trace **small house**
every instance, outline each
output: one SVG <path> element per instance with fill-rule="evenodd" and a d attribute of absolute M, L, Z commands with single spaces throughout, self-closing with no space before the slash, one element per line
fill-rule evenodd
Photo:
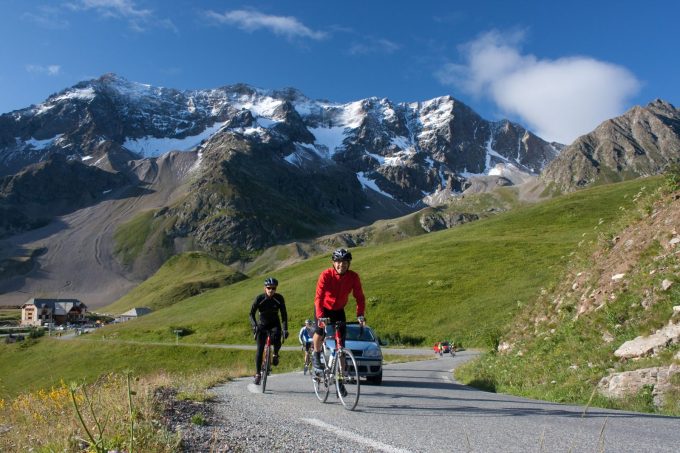
<path fill-rule="evenodd" d="M 135 307 L 120 315 L 116 317 L 116 322 L 124 322 L 132 320 L 149 313 L 152 311 L 150 308 L 144 307 Z"/>
<path fill-rule="evenodd" d="M 22 305 L 21 326 L 28 326 L 60 325 L 85 323 L 86 319 L 87 308 L 85 304 L 75 299 L 32 298 Z"/>

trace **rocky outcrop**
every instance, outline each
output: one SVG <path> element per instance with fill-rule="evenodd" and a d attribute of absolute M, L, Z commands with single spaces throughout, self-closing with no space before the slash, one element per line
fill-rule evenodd
<path fill-rule="evenodd" d="M 431 232 L 451 228 L 454 226 L 474 221 L 479 219 L 479 215 L 470 213 L 449 212 L 435 211 L 433 212 L 424 212 L 419 218 L 419 225 L 427 232 Z"/>
<path fill-rule="evenodd" d="M 633 371 L 614 373 L 601 379 L 597 387 L 598 392 L 604 396 L 611 398 L 617 399 L 634 396 L 640 393 L 646 387 L 651 387 L 654 405 L 660 407 L 666 403 L 667 397 L 670 393 L 678 393 L 679 389 L 677 384 L 674 384 L 674 376 L 680 373 L 680 366 L 675 365 L 671 365 L 667 367 L 656 367 L 641 369 Z"/>
<path fill-rule="evenodd" d="M 653 334 L 649 336 L 640 336 L 624 343 L 613 353 L 618 358 L 626 359 L 637 358 L 649 355 L 653 355 L 672 344 L 680 342 L 680 323 L 676 324 L 671 323 L 663 328 L 658 330 Z"/>
<path fill-rule="evenodd" d="M 558 157 L 547 166 L 541 176 L 547 182 L 551 182 L 564 191 L 571 191 L 598 182 L 603 183 L 662 173 L 670 164 L 680 162 L 680 111 L 669 103 L 658 99 L 644 107 L 636 106 L 621 116 L 605 121 L 592 132 L 579 138 L 572 144 L 564 148 Z"/>

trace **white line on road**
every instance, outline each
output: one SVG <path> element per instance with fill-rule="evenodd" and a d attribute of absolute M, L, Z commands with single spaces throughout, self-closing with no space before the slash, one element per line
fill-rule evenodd
<path fill-rule="evenodd" d="M 375 440 L 360 436 L 358 434 L 339 428 L 316 419 L 305 418 L 301 419 L 306 422 L 331 432 L 336 435 L 356 442 L 381 451 L 392 453 L 410 453 L 410 451 L 408 450 L 392 446 Z"/>

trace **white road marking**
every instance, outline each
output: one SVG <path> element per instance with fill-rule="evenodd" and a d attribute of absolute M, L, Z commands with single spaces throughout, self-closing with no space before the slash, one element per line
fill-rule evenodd
<path fill-rule="evenodd" d="M 408 450 L 392 446 L 379 441 L 363 437 L 355 433 L 337 427 L 316 419 L 305 418 L 301 419 L 306 422 L 331 432 L 336 435 L 367 446 L 371 448 L 390 453 L 410 453 L 410 451 Z"/>

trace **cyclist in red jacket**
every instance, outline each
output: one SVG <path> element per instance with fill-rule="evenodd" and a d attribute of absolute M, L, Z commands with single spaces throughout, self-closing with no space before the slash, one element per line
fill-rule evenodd
<path fill-rule="evenodd" d="M 350 293 L 352 293 L 357 303 L 356 313 L 361 325 L 364 325 L 365 298 L 359 276 L 356 272 L 349 270 L 352 257 L 351 252 L 341 248 L 334 251 L 331 257 L 333 266 L 321 272 L 317 283 L 315 301 L 315 316 L 317 320 L 325 317 L 330 318 L 331 325 L 338 321 L 346 322 L 344 308 L 348 302 Z M 317 323 L 317 328 L 314 335 L 314 353 L 312 359 L 313 368 L 317 371 L 323 371 L 324 365 L 320 356 L 325 328 Z M 340 333 L 344 341 L 346 330 L 344 326 Z"/>

